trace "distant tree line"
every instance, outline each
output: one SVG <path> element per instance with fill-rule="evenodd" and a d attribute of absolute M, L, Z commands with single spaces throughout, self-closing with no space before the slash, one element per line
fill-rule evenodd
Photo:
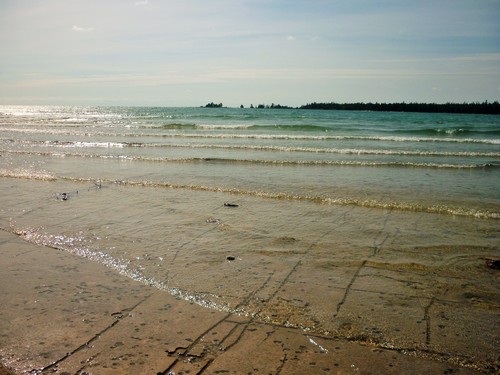
<path fill-rule="evenodd" d="M 485 102 L 461 103 L 447 103 L 443 104 L 429 103 L 370 103 L 364 103 L 360 102 L 356 103 L 337 103 L 333 102 L 329 103 L 312 103 L 300 106 L 299 109 L 343 110 L 362 111 L 378 111 L 401 112 L 418 112 L 441 113 L 458 113 L 481 114 L 500 114 L 500 103 L 497 101 L 493 102 L 483 101 Z"/>
<path fill-rule="evenodd" d="M 292 109 L 295 107 L 291 107 L 272 103 L 271 105 L 265 104 L 259 104 L 255 107 L 252 103 L 249 108 L 254 109 L 252 108 L 265 109 Z M 208 108 L 222 108 L 223 104 L 221 103 L 217 104 L 213 102 L 211 102 L 201 107 Z M 245 108 L 243 104 L 242 105 L 241 103 L 240 108 Z"/>
<path fill-rule="evenodd" d="M 443 104 L 431 103 L 418 103 L 414 102 L 408 103 L 404 102 L 398 103 L 366 103 L 362 102 L 352 103 L 338 103 L 334 102 L 326 103 L 318 103 L 314 102 L 298 107 L 290 107 L 285 105 L 275 104 L 259 104 L 255 106 L 252 103 L 249 108 L 254 109 L 305 109 L 328 110 L 366 111 L 406 112 L 450 113 L 473 114 L 500 114 L 500 103 L 497 101 L 493 102 L 483 101 L 485 102 L 457 103 L 447 103 Z M 203 106 L 206 108 L 223 108 L 223 103 L 216 104 L 212 102 Z M 239 108 L 245 108 L 242 103 Z"/>
<path fill-rule="evenodd" d="M 295 107 L 283 106 L 285 105 L 276 104 L 272 103 L 271 105 L 265 104 L 259 104 L 256 106 L 255 107 L 252 103 L 249 108 L 254 109 L 254 108 L 261 109 L 292 109 Z M 240 108 L 245 108 L 243 104 L 242 105 L 241 103 Z"/>

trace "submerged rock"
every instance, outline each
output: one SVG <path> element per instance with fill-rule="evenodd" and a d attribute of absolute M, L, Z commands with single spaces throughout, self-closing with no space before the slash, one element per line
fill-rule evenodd
<path fill-rule="evenodd" d="M 287 236 L 282 236 L 284 237 L 280 237 L 272 241 L 275 243 L 280 244 L 290 244 L 296 242 L 297 240 L 296 238 Z"/>

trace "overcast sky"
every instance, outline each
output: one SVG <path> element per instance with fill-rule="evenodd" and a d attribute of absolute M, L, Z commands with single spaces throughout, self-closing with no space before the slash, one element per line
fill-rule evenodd
<path fill-rule="evenodd" d="M 355 102 L 359 101 L 398 102 L 460 102 L 500 100 L 500 0 L 136 0 L 0 0 L 0 104 L 152 105 L 167 106 L 199 106 L 211 101 L 230 106 L 270 103 L 296 106 L 310 102 Z"/>

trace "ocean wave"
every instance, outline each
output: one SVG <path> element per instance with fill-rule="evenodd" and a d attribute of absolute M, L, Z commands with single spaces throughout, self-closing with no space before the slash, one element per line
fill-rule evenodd
<path fill-rule="evenodd" d="M 433 137 L 401 136 L 374 136 L 352 135 L 318 135 L 296 134 L 253 134 L 249 132 L 240 134 L 236 133 L 210 133 L 198 132 L 197 130 L 201 129 L 199 125 L 187 124 L 171 124 L 171 130 L 193 130 L 193 132 L 140 133 L 126 133 L 118 132 L 114 133 L 101 131 L 85 132 L 72 131 L 64 128 L 52 128 L 12 127 L 2 127 L 3 132 L 4 131 L 39 134 L 53 134 L 73 136 L 82 136 L 121 137 L 138 138 L 142 137 L 157 138 L 174 138 L 227 139 L 245 139 L 268 140 L 298 140 L 317 141 L 334 140 L 341 141 L 345 140 L 364 141 L 401 142 L 414 143 L 464 143 L 500 145 L 500 139 L 496 138 L 467 138 L 449 137 L 445 138 Z M 213 130 L 215 126 L 221 129 L 230 129 L 225 125 L 202 125 L 207 130 Z M 234 130 L 249 129 L 246 125 L 229 127 Z"/>
<path fill-rule="evenodd" d="M 143 125 L 139 127 L 141 128 L 147 128 L 160 129 L 171 130 L 196 129 L 198 125 L 194 124 L 176 123 L 173 123 L 169 124 L 165 124 L 158 126 L 147 126 Z"/>
<path fill-rule="evenodd" d="M 21 169 L 17 168 L 12 170 L 6 169 L 0 169 L 0 177 L 15 178 L 30 179 L 34 180 L 51 181 L 58 179 L 56 176 L 49 172 L 39 170 L 27 169 Z"/>
<path fill-rule="evenodd" d="M 500 136 L 500 130 L 495 128 L 491 129 L 474 129 L 463 127 L 455 127 L 443 128 L 438 127 L 434 128 L 412 129 L 399 129 L 391 130 L 391 132 L 408 134 L 425 135 L 461 136 L 479 135 L 482 136 Z"/>
<path fill-rule="evenodd" d="M 402 142 L 428 142 L 437 143 L 439 142 L 500 144 L 500 139 L 494 138 L 484 138 L 484 136 L 488 136 L 500 135 L 500 131 L 493 130 L 485 131 L 470 131 L 466 129 L 435 129 L 431 130 L 396 130 L 391 132 L 396 133 L 411 134 L 411 136 L 404 136 L 396 135 L 392 136 L 378 135 L 371 136 L 340 134 L 342 135 L 336 135 L 280 134 L 245 134 L 218 134 L 188 133 L 183 135 L 187 137 L 228 138 L 274 139 L 295 140 L 358 140 L 379 141 Z M 250 131 L 280 130 L 291 133 L 314 131 L 323 133 L 335 131 L 330 127 L 315 125 L 231 125 L 227 124 L 221 125 L 210 125 L 206 124 L 202 125 L 190 124 L 171 124 L 162 126 L 163 129 L 178 130 L 221 130 L 225 129 L 235 131 L 245 130 Z M 456 135 L 464 135 L 466 134 L 483 136 L 482 138 L 478 138 L 450 137 Z M 446 134 L 448 137 L 434 137 L 440 134 Z M 168 134 L 159 134 L 156 136 L 168 137 Z"/>
<path fill-rule="evenodd" d="M 179 130 L 186 129 L 198 129 L 202 130 L 223 129 L 239 130 L 258 131 L 268 131 L 303 132 L 318 133 L 344 131 L 349 131 L 343 128 L 339 129 L 334 126 L 335 124 L 324 125 L 310 124 L 253 124 L 249 123 L 245 124 L 232 123 L 222 124 L 208 124 L 186 123 L 171 123 L 158 126 L 153 126 L 150 128 L 171 129 Z M 437 127 L 435 128 L 405 129 L 387 129 L 387 131 L 398 134 L 408 134 L 426 136 L 458 136 L 460 137 L 470 135 L 495 136 L 500 136 L 500 132 L 497 128 L 491 129 L 475 129 L 463 127 L 455 127 L 443 128 Z M 385 132 L 384 127 L 378 131 Z"/>
<path fill-rule="evenodd" d="M 338 148 L 300 147 L 263 145 L 232 145 L 226 144 L 222 145 L 210 144 L 152 144 L 132 143 L 127 145 L 133 147 L 146 147 L 185 148 L 226 149 L 266 151 L 287 152 L 325 153 L 335 154 L 356 155 L 384 155 L 417 156 L 433 156 L 456 157 L 480 157 L 495 158 L 500 157 L 500 153 L 494 152 L 470 152 L 460 151 L 456 152 L 434 151 L 427 151 L 417 150 L 413 151 L 407 150 L 364 149 Z"/>
<path fill-rule="evenodd" d="M 500 158 L 500 152 L 490 152 L 458 151 L 454 152 L 442 151 L 406 150 L 370 149 L 318 147 L 302 147 L 267 145 L 245 145 L 223 144 L 176 144 L 154 143 L 132 142 L 99 142 L 63 141 L 19 141 L 5 138 L 1 140 L 11 143 L 17 143 L 47 147 L 70 148 L 122 148 L 127 147 L 150 148 L 175 148 L 198 149 L 247 150 L 258 151 L 281 152 L 285 152 L 289 153 L 293 152 L 327 154 L 360 155 L 403 156 L 444 157 L 487 158 Z"/>
<path fill-rule="evenodd" d="M 324 132 L 333 131 L 332 127 L 317 125 L 299 124 L 301 125 L 291 125 L 278 124 L 274 125 L 255 125 L 250 127 L 249 129 L 254 130 L 281 130 L 295 132 Z"/>
<path fill-rule="evenodd" d="M 283 192 L 279 192 L 248 190 L 233 187 L 200 185 L 190 184 L 181 184 L 144 180 L 124 180 L 100 179 L 60 176 L 56 176 L 50 173 L 42 171 L 26 170 L 17 169 L 13 170 L 0 169 L 0 177 L 11 178 L 18 178 L 49 181 L 53 181 L 58 180 L 81 183 L 104 184 L 112 184 L 135 187 L 152 188 L 163 188 L 225 193 L 235 195 L 244 195 L 268 199 L 285 200 L 308 201 L 312 203 L 345 206 L 351 206 L 378 209 L 429 213 L 432 214 L 462 216 L 483 219 L 500 219 L 500 211 L 484 209 L 465 207 L 450 206 L 442 204 L 429 205 L 417 203 L 396 201 L 382 201 L 374 199 L 363 199 L 355 197 L 344 197 L 318 196 L 294 194 Z"/>
<path fill-rule="evenodd" d="M 281 130 L 293 132 L 325 132 L 334 130 L 330 127 L 315 125 L 288 125 L 278 124 L 266 125 L 244 124 L 215 124 L 202 123 L 198 124 L 194 123 L 168 123 L 168 124 L 149 126 L 141 126 L 141 128 L 163 129 L 168 130 L 191 130 L 195 129 L 200 130 L 239 130 L 258 131 Z"/>
<path fill-rule="evenodd" d="M 458 163 L 454 164 L 449 162 L 442 163 L 430 162 L 377 161 L 330 160 L 294 160 L 272 159 L 256 159 L 234 158 L 208 157 L 154 157 L 131 155 L 99 154 L 70 152 L 65 153 L 57 152 L 49 152 L 12 150 L 6 151 L 1 152 L 22 155 L 33 155 L 47 157 L 73 157 L 90 158 L 113 159 L 143 162 L 166 162 L 189 163 L 199 163 L 204 162 L 208 163 L 233 164 L 251 164 L 289 166 L 339 166 L 362 167 L 378 167 L 411 168 L 474 169 L 500 169 L 500 163 L 495 161 L 484 163 Z"/>
<path fill-rule="evenodd" d="M 121 142 L 103 142 L 95 141 L 91 142 L 87 141 L 47 141 L 25 140 L 17 140 L 6 138 L 0 138 L 0 140 L 5 142 L 19 144 L 26 146 L 43 146 L 47 147 L 70 148 L 115 148 L 132 147 L 135 143 Z"/>
<path fill-rule="evenodd" d="M 76 142 L 66 142 L 63 144 L 59 146 L 63 147 L 67 147 L 86 148 L 111 148 L 115 147 L 118 148 L 122 148 L 126 146 L 126 144 L 125 143 L 115 142 L 83 142 L 80 141 Z"/>
<path fill-rule="evenodd" d="M 450 143 L 468 143 L 491 144 L 500 144 L 500 139 L 485 139 L 463 138 L 441 138 L 419 137 L 384 136 L 363 136 L 359 135 L 355 136 L 345 135 L 318 135 L 314 136 L 310 135 L 273 134 L 211 134 L 189 133 L 183 134 L 129 134 L 126 136 L 143 137 L 182 138 L 235 139 L 282 140 L 308 140 L 312 141 L 335 140 L 349 140 L 372 141 L 395 142 L 413 142 L 417 143 L 426 142 L 439 143 L 437 142 Z"/>
<path fill-rule="evenodd" d="M 235 195 L 245 195 L 268 199 L 286 200 L 309 201 L 313 203 L 346 206 L 354 206 L 368 208 L 429 213 L 434 214 L 460 216 L 483 219 L 500 219 L 500 211 L 489 210 L 441 205 L 429 205 L 407 202 L 390 202 L 380 201 L 373 199 L 363 199 L 347 197 L 324 197 L 304 195 L 295 195 L 287 193 L 248 190 L 219 186 L 215 186 L 184 184 L 176 184 L 164 182 L 125 180 L 100 180 L 96 182 L 138 187 L 153 188 L 186 189 L 190 190 L 227 193 Z M 90 182 L 95 183 L 96 181 L 92 179 L 82 179 L 65 177 L 61 179 L 79 182 Z"/>

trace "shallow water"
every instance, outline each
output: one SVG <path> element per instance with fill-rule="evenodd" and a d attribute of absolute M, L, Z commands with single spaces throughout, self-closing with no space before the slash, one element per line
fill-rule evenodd
<path fill-rule="evenodd" d="M 30 242 L 68 252 L 105 264 L 116 272 L 211 309 L 234 312 L 261 321 L 393 347 L 448 352 L 493 364 L 498 347 L 500 300 L 498 271 L 486 268 L 485 259 L 500 257 L 498 219 L 500 210 L 498 121 L 495 117 L 412 114 L 328 113 L 313 111 L 269 111 L 260 113 L 193 109 L 146 109 L 31 108 L 3 107 L 0 130 L 0 227 Z M 412 141 L 388 140 L 400 133 Z M 324 139 L 324 134 L 335 133 L 333 139 Z M 428 128 L 439 121 L 434 130 Z"/>
<path fill-rule="evenodd" d="M 77 181 L 82 179 L 116 181 L 177 186 L 236 192 L 241 194 L 312 200 L 332 203 L 490 218 L 499 218 L 499 211 L 500 122 L 497 116 L 327 111 L 178 108 L 4 107 L 0 108 L 0 144 L 3 159 L 0 174 L 5 177 L 47 172 L 47 176 L 68 178 Z"/>

